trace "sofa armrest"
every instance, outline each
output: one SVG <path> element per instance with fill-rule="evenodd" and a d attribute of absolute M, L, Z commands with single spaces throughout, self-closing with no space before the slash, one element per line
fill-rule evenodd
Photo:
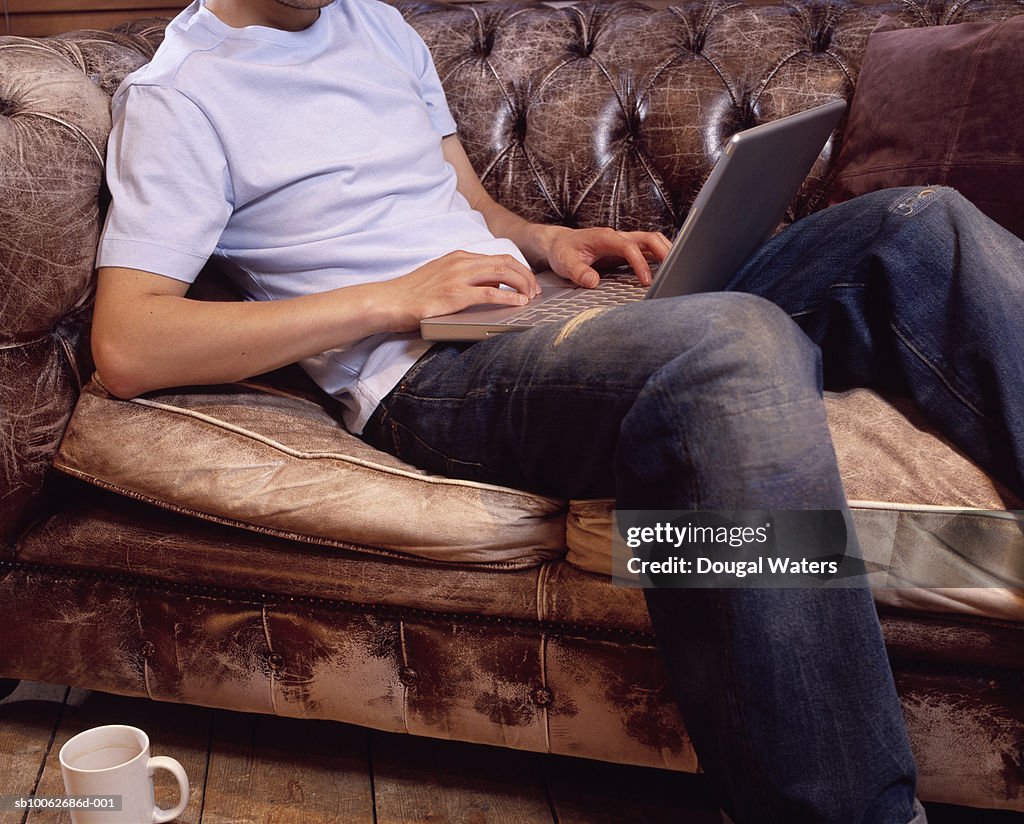
<path fill-rule="evenodd" d="M 79 354 L 88 350 L 86 333 L 100 215 L 99 198 L 106 138 L 110 128 L 109 97 L 59 45 L 23 38 L 0 38 L 0 313 L 0 547 L 8 544 L 40 489 L 78 394 Z"/>

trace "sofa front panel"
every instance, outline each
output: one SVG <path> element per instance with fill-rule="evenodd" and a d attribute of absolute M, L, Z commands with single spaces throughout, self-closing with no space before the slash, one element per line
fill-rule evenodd
<path fill-rule="evenodd" d="M 463 622 L 438 615 L 434 621 L 403 621 L 400 643 L 403 667 L 401 675 L 406 688 L 405 701 L 407 730 L 414 734 L 499 745 L 539 752 L 548 751 L 544 662 L 541 642 L 536 627 L 526 628 L 487 622 Z"/>
<path fill-rule="evenodd" d="M 698 769 L 697 758 L 681 720 L 661 658 L 652 639 L 626 634 L 601 638 L 558 634 L 548 638 L 545 647 L 547 686 L 552 694 L 549 710 L 550 751 L 566 755 L 577 755 L 627 763 L 647 763 L 656 766 L 692 772 Z"/>
<path fill-rule="evenodd" d="M 651 639 L 632 633 L 560 627 L 532 622 L 381 610 L 325 601 L 267 597 L 212 587 L 171 586 L 160 581 L 0 562 L 0 623 L 8 629 L 0 649 L 0 674 L 156 699 L 258 712 L 336 720 L 390 730 L 633 764 L 692 771 L 698 766 L 668 688 L 667 676 Z M 919 794 L 926 800 L 1024 810 L 1020 764 L 1024 758 L 1024 696 L 1020 671 L 895 659 L 894 670 L 920 772 Z"/>
<path fill-rule="evenodd" d="M 146 694 L 153 699 L 266 713 L 274 712 L 270 675 L 269 652 L 264 625 L 264 605 L 258 601 L 242 596 L 222 598 L 203 593 L 179 592 L 142 587 L 136 590 L 138 633 L 141 639 L 138 649 L 144 663 Z"/>
<path fill-rule="evenodd" d="M 67 508 L 46 515 L 24 534 L 16 548 L 15 561 L 34 567 L 54 570 L 55 575 L 110 576 L 130 581 L 161 581 L 170 591 L 181 587 L 233 592 L 256 602 L 285 600 L 344 605 L 349 609 L 385 614 L 396 609 L 408 616 L 441 614 L 520 623 L 539 621 L 550 627 L 621 639 L 649 638 L 650 624 L 641 588 L 610 586 L 607 575 L 583 571 L 567 561 L 552 561 L 532 568 L 511 570 L 481 565 L 433 563 L 414 558 L 375 557 L 358 548 L 320 547 L 197 520 L 68 480 L 51 495 L 68 501 Z M 1011 597 L 1012 589 L 985 587 L 968 590 L 892 590 L 882 610 L 882 624 L 890 654 L 900 660 L 1024 671 L 1024 623 L 987 617 L 1000 611 L 1000 603 L 991 599 L 987 611 L 971 615 L 962 608 L 969 599 L 977 605 L 984 598 Z"/>
<path fill-rule="evenodd" d="M 266 654 L 274 713 L 287 716 L 343 719 L 347 722 L 394 732 L 406 732 L 407 688 L 402 653 L 402 621 L 398 614 L 366 612 L 361 607 L 325 609 L 304 603 L 290 604 L 268 603 L 264 608 L 264 624 L 268 641 Z"/>
<path fill-rule="evenodd" d="M 145 670 L 137 612 L 137 593 L 135 587 L 98 576 L 83 576 L 49 568 L 20 568 L 0 567 L 0 624 L 3 628 L 3 638 L 0 644 L 0 671 L 5 677 L 79 686 L 119 694 L 146 695 Z"/>
<path fill-rule="evenodd" d="M 919 796 L 926 800 L 970 806 L 1024 810 L 1024 680 L 1019 672 L 988 671 L 983 674 L 951 667 L 897 669 L 894 673 L 917 766 Z"/>

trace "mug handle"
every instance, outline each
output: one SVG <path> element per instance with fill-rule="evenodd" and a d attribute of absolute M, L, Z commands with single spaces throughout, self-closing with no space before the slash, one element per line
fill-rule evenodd
<path fill-rule="evenodd" d="M 152 820 L 153 824 L 163 824 L 163 822 L 169 822 L 178 817 L 185 809 L 189 800 L 190 788 L 188 779 L 184 769 L 178 761 L 166 756 L 158 756 L 148 759 L 147 770 L 151 776 L 154 769 L 164 769 L 171 773 L 178 781 L 180 798 L 177 805 L 172 809 L 166 810 L 157 806 L 154 807 Z"/>

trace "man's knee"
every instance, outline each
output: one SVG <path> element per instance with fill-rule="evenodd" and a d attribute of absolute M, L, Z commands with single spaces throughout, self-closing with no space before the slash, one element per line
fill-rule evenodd
<path fill-rule="evenodd" d="M 745 508 L 814 506 L 831 506 L 843 499 L 821 399 L 819 351 L 783 310 L 762 298 L 740 292 L 696 296 L 691 305 L 702 311 L 690 315 L 699 326 L 696 343 L 651 376 L 624 421 L 616 461 L 616 482 L 623 508 L 693 506 Z"/>
<path fill-rule="evenodd" d="M 977 208 L 955 189 L 944 186 L 917 186 L 884 191 L 877 194 L 887 200 L 887 211 L 898 218 L 919 218 L 924 216 L 931 209 L 932 216 L 951 217 L 955 220 L 961 218 L 973 218 L 979 214 Z M 941 208 L 933 210 L 936 205 Z"/>
<path fill-rule="evenodd" d="M 707 296 L 708 330 L 710 337 L 705 354 L 704 367 L 709 374 L 733 375 L 748 383 L 777 387 L 781 382 L 794 381 L 804 384 L 820 385 L 820 350 L 800 329 L 787 313 L 775 304 L 759 296 L 742 293 L 716 293 Z"/>
<path fill-rule="evenodd" d="M 912 227 L 926 219 L 957 222 L 984 218 L 975 206 L 957 190 L 947 186 L 931 185 L 885 188 L 864 194 L 831 208 L 837 210 L 850 212 L 862 219 L 869 215 L 876 215 L 880 225 L 889 222 L 899 226 Z"/>

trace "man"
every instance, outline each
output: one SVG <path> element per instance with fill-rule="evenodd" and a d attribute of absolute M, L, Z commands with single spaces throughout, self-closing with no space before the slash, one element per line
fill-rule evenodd
<path fill-rule="evenodd" d="M 530 263 L 592 287 L 598 258 L 622 257 L 646 284 L 669 243 L 659 234 L 529 224 L 490 199 L 467 160 L 426 47 L 393 9 L 371 0 L 198 0 L 175 20 L 152 63 L 129 78 L 116 95 L 107 169 L 113 202 L 101 244 L 93 344 L 99 376 L 113 394 L 128 397 L 161 387 L 241 379 L 295 361 L 346 406 L 345 425 L 368 441 L 426 469 L 568 497 L 614 496 L 626 509 L 845 509 L 845 501 L 821 404 L 821 353 L 780 308 L 758 296 L 736 293 L 651 301 L 591 315 L 581 321 L 466 345 L 427 346 L 416 333 L 420 319 L 483 303 L 523 304 L 538 292 Z M 914 767 L 870 596 L 864 589 L 647 591 L 653 625 L 702 763 L 736 822 L 924 822 L 914 797 Z M 1020 295 L 1021 248 L 948 189 L 887 193 L 830 210 L 773 240 L 737 277 L 738 287 L 768 295 L 802 317 L 817 341 L 828 342 L 824 364 L 839 382 L 885 379 L 910 388 L 937 422 L 962 433 L 961 443 L 1012 483 L 1019 481 L 1024 428 L 984 380 L 990 369 L 1010 370 L 1018 388 L 1024 377 L 996 345 L 993 329 L 1009 321 L 1022 330 L 1019 300 L 997 316 L 971 293 L 1003 260 L 1009 293 Z M 200 303 L 184 298 L 189 283 L 212 254 L 250 300 L 242 303 Z M 933 319 L 941 303 L 962 304 L 980 326 L 953 328 Z M 937 287 L 934 301 L 917 299 L 923 270 Z M 985 344 L 964 348 L 955 328 L 970 328 Z"/>

